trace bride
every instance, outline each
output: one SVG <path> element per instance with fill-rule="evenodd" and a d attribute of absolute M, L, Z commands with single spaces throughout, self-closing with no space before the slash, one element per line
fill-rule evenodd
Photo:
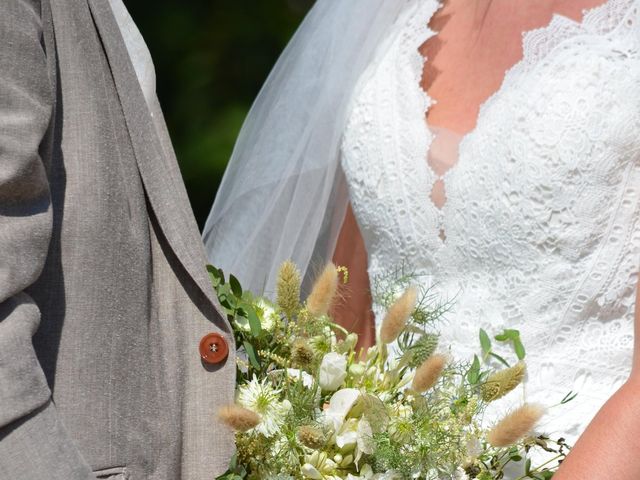
<path fill-rule="evenodd" d="M 640 479 L 640 380 L 634 353 L 634 319 L 639 322 L 637 275 L 640 256 L 640 14 L 638 0 L 538 0 L 527 3 L 510 0 L 354 0 L 347 2 L 319 0 L 305 19 L 271 73 L 246 119 L 203 234 L 212 263 L 236 275 L 251 291 L 270 294 L 280 262 L 290 257 L 303 269 L 307 288 L 320 266 L 330 259 L 349 268 L 351 294 L 337 313 L 342 323 L 359 332 L 362 345 L 372 344 L 381 315 L 369 292 L 372 281 L 404 263 L 441 297 L 456 298 L 440 340 L 459 358 L 468 358 L 478 350 L 478 328 L 497 333 L 506 327 L 519 329 L 528 354 L 527 399 L 556 404 L 569 390 L 580 393 L 574 402 L 550 410 L 543 428 L 549 433 L 562 432 L 574 447 L 554 479 Z"/>

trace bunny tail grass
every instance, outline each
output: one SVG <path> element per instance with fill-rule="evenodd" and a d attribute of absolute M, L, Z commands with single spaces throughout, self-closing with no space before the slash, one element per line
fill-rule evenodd
<path fill-rule="evenodd" d="M 277 285 L 277 304 L 288 317 L 292 318 L 294 314 L 299 310 L 300 298 L 301 276 L 296 266 L 290 259 L 281 264 L 278 274 Z"/>
<path fill-rule="evenodd" d="M 418 292 L 416 286 L 410 286 L 405 291 L 388 310 L 383 320 L 380 330 L 380 338 L 381 342 L 388 344 L 394 341 L 404 329 L 409 318 L 416 306 Z"/>
<path fill-rule="evenodd" d="M 487 441 L 492 445 L 496 447 L 506 447 L 514 444 L 529 433 L 545 412 L 545 408 L 538 404 L 529 404 L 525 403 L 504 417 L 491 429 L 487 435 Z"/>
<path fill-rule="evenodd" d="M 218 417 L 221 421 L 234 430 L 242 432 L 245 432 L 253 428 L 259 424 L 261 420 L 260 416 L 255 412 L 236 404 L 229 404 L 221 407 L 218 411 Z"/>
<path fill-rule="evenodd" d="M 424 361 L 417 369 L 414 376 L 411 388 L 417 392 L 424 392 L 433 387 L 441 375 L 447 362 L 447 356 L 440 354 L 433 354 Z"/>
<path fill-rule="evenodd" d="M 316 281 L 306 302 L 308 311 L 313 315 L 317 316 L 326 314 L 331 306 L 333 302 L 338 286 L 338 272 L 336 266 L 330 261 L 324 269 Z"/>

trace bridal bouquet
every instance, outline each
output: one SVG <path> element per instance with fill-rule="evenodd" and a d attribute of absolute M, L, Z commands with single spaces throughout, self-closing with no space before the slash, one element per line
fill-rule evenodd
<path fill-rule="evenodd" d="M 328 311 L 336 299 L 342 295 L 339 284 L 348 282 L 348 270 L 329 264 L 318 277 L 310 295 L 302 302 L 300 298 L 300 273 L 291 261 L 280 266 L 276 299 L 259 298 L 244 290 L 232 274 L 226 282 L 222 271 L 209 265 L 209 272 L 220 302 L 234 327 L 237 344 L 237 389 L 235 403 L 223 406 L 216 415 L 235 432 L 237 449 L 229 467 L 219 480 L 366 479 L 474 479 L 484 480 L 504 478 L 507 465 L 522 464 L 521 479 L 550 479 L 570 448 L 563 439 L 531 434 L 545 407 L 525 402 L 488 428 L 481 427 L 481 417 L 487 404 L 510 393 L 522 383 L 526 368 L 525 351 L 517 330 L 510 328 L 494 336 L 495 341 L 510 345 L 518 361 L 510 363 L 494 351 L 490 335 L 479 329 L 480 355 L 467 362 L 438 351 L 438 336 L 434 326 L 447 307 L 434 302 L 432 296 L 412 285 L 410 274 L 397 278 L 376 294 L 376 301 L 387 309 L 375 346 L 356 352 L 357 337 L 333 321 Z M 532 465 L 532 450 L 548 456 L 546 460 Z M 489 357 L 505 365 L 489 369 Z M 565 403 L 575 397 L 570 392 L 560 403 Z M 391 355 L 390 343 L 396 344 L 395 355 Z"/>

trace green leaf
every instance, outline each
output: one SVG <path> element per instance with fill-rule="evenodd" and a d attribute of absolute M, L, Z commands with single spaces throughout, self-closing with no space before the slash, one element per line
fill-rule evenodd
<path fill-rule="evenodd" d="M 242 296 L 242 288 L 239 281 L 234 275 L 230 274 L 229 278 L 229 282 L 231 289 L 231 290 L 236 297 L 241 298 Z"/>
<path fill-rule="evenodd" d="M 518 330 L 514 329 L 504 329 L 502 333 L 495 335 L 494 338 L 499 341 L 503 341 L 512 340 L 519 338 L 520 334 Z"/>
<path fill-rule="evenodd" d="M 519 337 L 518 338 L 513 340 L 514 350 L 519 360 L 523 360 L 525 357 L 525 349 Z"/>
<path fill-rule="evenodd" d="M 219 294 L 218 299 L 221 305 L 228 310 L 233 314 L 237 306 L 235 297 L 229 292 L 225 290 Z"/>
<path fill-rule="evenodd" d="M 491 341 L 488 335 L 484 329 L 480 328 L 479 334 L 479 338 L 482 350 L 485 354 L 486 355 L 491 349 Z"/>
<path fill-rule="evenodd" d="M 478 383 L 479 379 L 480 367 L 480 363 L 477 355 L 474 354 L 474 359 L 470 368 L 467 373 L 467 379 L 471 385 Z"/>
<path fill-rule="evenodd" d="M 229 309 L 235 310 L 237 307 L 238 306 L 236 297 L 232 294 L 228 294 L 226 298 L 227 303 L 230 305 Z"/>
<path fill-rule="evenodd" d="M 231 305 L 231 304 L 226 296 L 221 296 L 219 299 L 220 305 L 229 310 L 233 310 L 233 308 Z"/>
<path fill-rule="evenodd" d="M 251 332 L 254 337 L 258 337 L 262 332 L 262 328 L 261 323 L 257 315 L 255 310 L 252 306 L 248 306 L 247 311 L 249 324 L 250 326 Z"/>
<path fill-rule="evenodd" d="M 228 284 L 220 284 L 216 289 L 217 294 L 220 301 L 227 298 L 231 295 L 230 289 Z"/>
<path fill-rule="evenodd" d="M 531 470 L 531 459 L 529 458 L 528 457 L 525 463 L 525 474 L 528 475 L 530 474 Z"/>
<path fill-rule="evenodd" d="M 578 394 L 579 393 L 575 392 L 569 391 L 561 401 L 560 404 L 564 404 L 567 403 L 575 398 Z"/>
<path fill-rule="evenodd" d="M 222 270 L 213 266 L 208 264 L 206 268 L 210 278 L 211 283 L 214 288 L 221 284 L 224 284 L 224 276 Z"/>
<path fill-rule="evenodd" d="M 257 369 L 260 369 L 260 364 L 258 360 L 257 354 L 253 346 L 249 342 L 245 340 L 243 343 L 243 345 L 246 351 L 251 364 Z"/>
<path fill-rule="evenodd" d="M 482 383 L 490 376 L 492 372 L 488 370 L 486 370 L 481 372 L 478 378 L 478 382 L 476 383 Z"/>
<path fill-rule="evenodd" d="M 509 363 L 502 357 L 499 355 L 493 352 L 489 352 L 489 355 L 493 356 L 495 358 L 503 364 L 508 368 L 510 367 Z"/>

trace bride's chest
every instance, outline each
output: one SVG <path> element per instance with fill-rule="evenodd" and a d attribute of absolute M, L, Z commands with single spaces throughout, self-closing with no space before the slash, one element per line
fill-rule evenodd
<path fill-rule="evenodd" d="M 409 257 L 423 249 L 456 251 L 464 245 L 468 254 L 470 240 L 477 245 L 477 255 L 489 254 L 495 259 L 496 248 L 511 256 L 524 248 L 542 253 L 557 250 L 576 253 L 593 245 L 595 232 L 601 231 L 624 204 L 631 209 L 638 205 L 640 156 L 640 65 L 637 34 L 621 29 L 617 35 L 577 35 L 558 41 L 543 55 L 536 55 L 535 45 L 528 45 L 524 60 L 508 72 L 500 89 L 481 106 L 476 128 L 462 138 L 456 163 L 443 176 L 447 201 L 438 209 L 428 197 L 436 177 L 426 162 L 432 135 L 424 119 L 430 100 L 419 87 L 423 59 L 405 51 L 417 42 L 406 34 L 386 46 L 386 51 L 364 73 L 355 92 L 342 143 L 342 163 L 349 185 L 352 204 L 369 248 L 384 244 L 403 249 Z M 444 243 L 437 237 L 441 226 L 446 236 Z"/>

